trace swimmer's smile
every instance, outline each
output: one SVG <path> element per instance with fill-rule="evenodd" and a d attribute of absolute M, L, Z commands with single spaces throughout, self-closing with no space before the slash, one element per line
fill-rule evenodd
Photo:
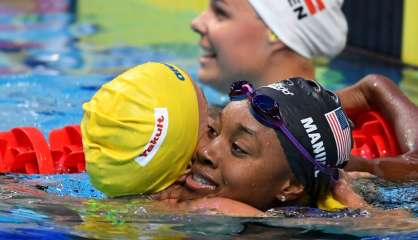
<path fill-rule="evenodd" d="M 201 64 L 203 64 L 212 60 L 216 59 L 217 55 L 213 48 L 206 47 L 201 45 L 201 51 L 202 53 L 200 59 L 199 59 Z"/>
<path fill-rule="evenodd" d="M 212 191 L 216 189 L 217 185 L 212 179 L 210 176 L 202 173 L 192 172 L 186 179 L 186 187 L 187 187 L 192 190 L 198 191 L 199 190 L 208 190 Z"/>

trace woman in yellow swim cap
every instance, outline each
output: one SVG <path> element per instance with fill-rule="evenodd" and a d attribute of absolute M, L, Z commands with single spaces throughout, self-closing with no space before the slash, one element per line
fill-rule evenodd
<path fill-rule="evenodd" d="M 94 186 L 109 196 L 120 196 L 158 192 L 171 185 L 185 170 L 188 165 L 195 148 L 199 134 L 206 125 L 207 117 L 207 108 L 205 98 L 186 72 L 173 65 L 151 62 L 134 67 L 123 73 L 101 87 L 91 100 L 83 105 L 84 113 L 81 126 L 87 171 Z"/>

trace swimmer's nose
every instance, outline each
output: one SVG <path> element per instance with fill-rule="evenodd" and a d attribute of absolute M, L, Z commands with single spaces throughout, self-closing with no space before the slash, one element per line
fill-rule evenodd
<path fill-rule="evenodd" d="M 203 12 L 198 16 L 192 20 L 191 25 L 191 29 L 198 34 L 202 36 L 202 35 L 206 34 L 207 30 L 207 26 L 206 23 L 208 14 L 209 14 L 207 10 Z"/>
<path fill-rule="evenodd" d="M 217 147 L 216 147 L 219 143 L 220 142 L 216 140 L 218 139 L 213 139 L 212 141 L 205 146 L 201 148 L 201 149 L 197 151 L 197 159 L 201 165 L 202 164 L 208 166 L 212 168 L 217 168 L 218 166 L 220 153 L 219 152 L 219 147 L 217 151 Z"/>

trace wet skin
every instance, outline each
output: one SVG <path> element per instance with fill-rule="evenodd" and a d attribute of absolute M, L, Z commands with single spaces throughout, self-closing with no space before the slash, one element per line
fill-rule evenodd
<path fill-rule="evenodd" d="M 246 0 L 212 0 L 209 8 L 193 21 L 192 28 L 201 35 L 200 45 L 206 51 L 200 60 L 199 78 L 203 81 L 217 85 L 227 85 L 232 81 L 239 79 L 256 80 L 260 82 L 282 79 L 295 75 L 303 76 L 309 67 L 299 59 L 278 54 L 279 51 L 272 46 L 267 37 L 268 29 L 257 17 L 255 12 Z M 354 171 L 365 171 L 392 180 L 418 180 L 418 136 L 415 124 L 418 118 L 418 111 L 415 105 L 404 95 L 400 89 L 389 80 L 381 76 L 369 75 L 357 84 L 342 90 L 339 93 L 344 109 L 353 114 L 364 111 L 368 111 L 372 109 L 380 111 L 395 131 L 402 155 L 391 158 L 381 158 L 371 162 L 351 155 L 347 170 Z M 278 55 L 275 62 L 271 59 Z M 271 72 L 272 68 L 276 72 Z"/>
<path fill-rule="evenodd" d="M 226 106 L 217 120 L 209 121 L 207 135 L 202 137 L 198 144 L 191 168 L 191 173 L 186 177 L 184 185 L 178 187 L 175 198 L 181 201 L 203 197 L 223 197 L 242 202 L 262 210 L 269 209 L 277 204 L 277 195 L 285 194 L 289 200 L 301 194 L 303 188 L 293 188 L 291 172 L 279 141 L 274 130 L 259 123 L 250 113 L 247 100 L 238 102 L 232 102 Z"/>
<path fill-rule="evenodd" d="M 206 134 L 207 130 L 208 120 L 209 119 L 208 104 L 206 98 L 204 94 L 200 88 L 194 81 L 192 81 L 194 89 L 195 89 L 198 103 L 199 115 L 199 122 L 198 139 L 201 139 L 204 134 Z"/>
<path fill-rule="evenodd" d="M 272 48 L 268 38 L 269 31 L 265 24 L 260 20 L 252 7 L 247 0 L 212 0 L 208 9 L 201 13 L 197 18 L 192 21 L 191 28 L 201 36 L 199 43 L 203 51 L 202 55 L 199 59 L 200 65 L 198 72 L 199 79 L 203 82 L 209 82 L 216 85 L 225 85 L 229 87 L 230 83 L 238 79 L 255 79 L 265 71 L 264 67 L 269 65 L 269 58 L 272 53 Z"/>
<path fill-rule="evenodd" d="M 396 84 L 391 80 L 379 75 L 368 75 L 354 85 L 337 92 L 345 109 L 351 116 L 355 116 L 365 111 L 375 110 L 379 111 L 388 122 L 394 131 L 400 150 L 400 155 L 391 157 L 373 159 L 372 161 L 359 157 L 351 156 L 345 170 L 352 171 L 361 171 L 368 172 L 383 178 L 394 181 L 418 181 L 418 130 L 417 126 L 418 116 L 418 107 L 406 97 Z"/>

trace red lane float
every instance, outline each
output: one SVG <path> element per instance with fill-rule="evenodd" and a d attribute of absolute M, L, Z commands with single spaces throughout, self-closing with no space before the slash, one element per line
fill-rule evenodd
<path fill-rule="evenodd" d="M 85 171 L 85 161 L 82 143 L 81 132 L 80 127 L 76 125 L 71 125 L 58 129 L 52 130 L 49 134 L 49 138 L 51 153 L 54 160 L 56 173 L 79 173 Z"/>
<path fill-rule="evenodd" d="M 1 157 L 0 168 L 1 172 L 29 173 L 33 174 L 36 173 L 41 173 L 50 174 L 54 173 L 54 167 L 52 158 L 49 147 L 42 134 L 38 129 L 31 127 L 23 127 L 19 128 L 14 128 L 7 132 L 0 133 L 0 149 Z"/>
<path fill-rule="evenodd" d="M 14 128 L 6 132 L 0 132 L 0 172 L 7 173 L 42 174 L 73 173 L 79 173 L 85 171 L 85 165 L 84 154 L 82 149 L 81 134 L 79 126 L 67 126 L 63 128 L 52 130 L 49 135 L 50 145 L 46 140 L 43 135 L 38 129 L 31 127 L 22 127 Z"/>
<path fill-rule="evenodd" d="M 382 157 L 387 157 L 399 155 L 400 151 L 398 146 L 396 137 L 393 131 L 390 126 L 382 116 L 377 112 L 371 111 L 362 114 L 352 120 L 354 121 L 355 127 L 352 133 L 354 142 L 352 152 L 353 155 L 360 156 L 367 159 L 372 159 Z"/>
<path fill-rule="evenodd" d="M 83 151 L 80 127 L 76 125 L 71 125 L 58 129 L 52 130 L 49 134 L 49 144 L 38 129 L 31 127 L 22 127 L 14 128 L 6 132 L 0 132 L 0 172 L 6 173 L 47 174 L 78 173 L 85 171 L 85 159 Z M 393 156 L 400 154 L 396 138 L 392 130 L 388 124 L 379 113 L 371 111 L 363 114 L 353 119 L 355 126 L 353 133 L 354 144 L 353 145 L 352 154 L 369 159 Z"/>

